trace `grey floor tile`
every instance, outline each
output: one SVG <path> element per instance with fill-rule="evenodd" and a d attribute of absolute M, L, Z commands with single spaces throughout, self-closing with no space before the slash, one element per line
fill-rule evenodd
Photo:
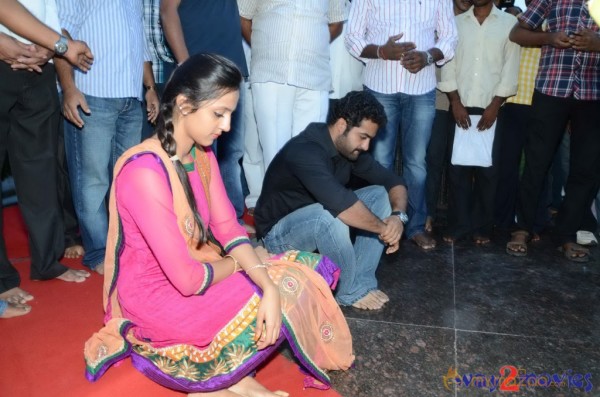
<path fill-rule="evenodd" d="M 405 396 L 410 397 L 454 395 L 452 391 L 444 390 L 442 376 L 454 362 L 454 331 L 448 329 L 408 326 L 363 320 L 350 319 L 349 324 L 354 336 L 354 348 L 356 356 L 355 367 L 347 372 L 332 374 L 333 387 L 345 397 L 377 397 L 386 396 L 401 397 Z"/>

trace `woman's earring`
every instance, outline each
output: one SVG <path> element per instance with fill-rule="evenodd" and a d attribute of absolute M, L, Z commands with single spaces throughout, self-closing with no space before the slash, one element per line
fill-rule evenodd
<path fill-rule="evenodd" d="M 190 113 L 185 113 L 181 105 L 178 105 L 178 108 L 180 112 L 183 116 L 185 116 Z"/>

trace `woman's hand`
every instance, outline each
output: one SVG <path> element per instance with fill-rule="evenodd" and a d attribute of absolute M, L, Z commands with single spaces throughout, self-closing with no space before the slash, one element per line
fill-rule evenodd
<path fill-rule="evenodd" d="M 275 343 L 278 339 L 280 335 L 282 320 L 280 302 L 280 296 L 278 288 L 271 282 L 267 287 L 263 289 L 263 296 L 258 311 L 255 334 L 255 341 L 259 350 L 261 350 Z"/>

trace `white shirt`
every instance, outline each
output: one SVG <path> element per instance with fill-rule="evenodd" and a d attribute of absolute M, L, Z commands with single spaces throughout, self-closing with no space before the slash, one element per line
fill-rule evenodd
<path fill-rule="evenodd" d="M 250 82 L 255 83 L 271 82 L 291 85 L 301 88 L 322 91 L 329 91 L 331 87 L 331 77 L 329 51 L 330 36 L 328 24 L 344 21 L 344 0 L 237 0 L 241 17 L 252 20 L 252 57 L 250 71 Z"/>
<path fill-rule="evenodd" d="M 388 41 L 389 37 L 403 33 L 404 35 L 398 42 L 414 42 L 418 51 L 425 51 L 435 47 L 441 50 L 445 58 L 437 62 L 440 66 L 453 57 L 457 39 L 452 0 L 354 0 L 351 7 L 345 41 L 346 47 L 351 54 L 358 58 L 368 44 L 383 45 Z M 436 87 L 435 66 L 431 65 L 414 74 L 403 68 L 399 61 L 360 58 L 366 63 L 364 83 L 368 88 L 384 94 L 403 93 L 411 95 L 420 95 L 432 91 Z M 436 42 L 436 32 L 438 37 Z"/>
<path fill-rule="evenodd" d="M 58 16 L 57 8 L 55 0 L 19 0 L 20 3 L 33 15 L 43 23 L 59 33 L 61 29 Z M 23 43 L 30 44 L 31 42 L 7 29 L 5 26 L 0 24 L 0 33 L 4 33 L 15 38 Z"/>
<path fill-rule="evenodd" d="M 442 68 L 442 76 L 438 87 L 441 91 L 448 92 L 458 90 L 461 102 L 466 107 L 475 107 L 486 108 L 491 102 L 494 96 L 509 97 L 516 94 L 517 90 L 520 56 L 520 46 L 509 40 L 509 33 L 517 22 L 517 18 L 494 7 L 481 26 L 475 17 L 472 6 L 468 11 L 455 17 L 460 38 L 455 57 Z"/>

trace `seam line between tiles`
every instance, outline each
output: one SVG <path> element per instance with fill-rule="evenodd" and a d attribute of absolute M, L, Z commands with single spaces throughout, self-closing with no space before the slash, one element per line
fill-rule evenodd
<path fill-rule="evenodd" d="M 456 325 L 457 320 L 456 319 L 456 296 L 455 265 L 455 261 L 454 242 L 451 246 L 451 253 L 452 275 L 453 299 L 453 317 L 454 339 L 454 359 L 455 371 L 458 371 L 458 362 L 457 339 L 458 331 Z M 457 397 L 458 389 L 456 383 L 454 386 L 454 397 Z"/>

